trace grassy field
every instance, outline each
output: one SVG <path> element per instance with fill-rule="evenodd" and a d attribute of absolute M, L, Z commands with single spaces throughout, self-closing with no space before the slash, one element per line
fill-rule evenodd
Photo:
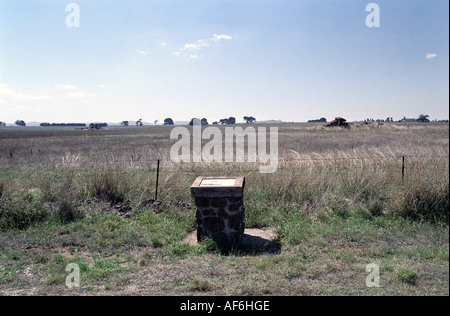
<path fill-rule="evenodd" d="M 0 295 L 409 295 L 449 295 L 449 124 L 390 124 L 344 129 L 327 129 L 318 124 L 279 124 L 279 170 L 273 174 L 258 173 L 259 163 L 174 163 L 169 160 L 171 127 L 114 127 L 96 131 L 79 130 L 72 128 L 0 128 Z M 195 228 L 195 205 L 188 188 L 199 175 L 245 176 L 246 227 L 277 235 L 273 240 L 260 238 L 258 243 L 242 244 L 230 249 L 222 249 L 210 239 L 196 245 L 188 240 Z M 69 289 L 66 285 L 66 265 L 74 262 L 81 268 L 80 288 Z M 365 269 L 371 263 L 380 267 L 380 287 L 366 287 L 368 273 Z M 156 162 L 159 158 L 161 162 L 158 199 L 161 205 L 141 203 L 155 197 Z"/>

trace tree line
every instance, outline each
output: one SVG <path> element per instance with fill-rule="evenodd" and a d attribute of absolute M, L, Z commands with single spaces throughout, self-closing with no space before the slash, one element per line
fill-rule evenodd
<path fill-rule="evenodd" d="M 84 123 L 41 123 L 40 126 L 45 127 L 86 127 L 86 124 Z"/>
<path fill-rule="evenodd" d="M 379 119 L 368 118 L 364 121 L 366 122 L 372 122 L 385 123 L 383 122 L 390 123 L 398 123 L 415 122 L 426 123 L 431 122 L 430 117 L 429 115 L 425 114 L 420 114 L 418 118 L 408 118 L 405 116 L 401 119 L 396 121 L 393 117 L 388 117 L 385 119 Z M 449 120 L 439 120 L 435 119 L 437 120 L 433 120 L 433 122 L 449 122 Z"/>
<path fill-rule="evenodd" d="M 429 115 L 425 114 L 420 114 L 418 118 L 407 118 L 405 115 L 402 119 L 395 121 L 393 117 L 388 117 L 385 119 L 378 119 L 368 118 L 363 121 L 365 122 L 384 122 L 390 123 L 398 122 L 396 123 L 411 122 L 420 122 L 424 123 L 431 122 Z M 40 126 L 45 127 L 85 127 L 88 126 L 84 123 L 49 123 L 45 122 L 40 124 Z M 216 125 L 232 125 L 236 124 L 236 117 L 229 117 L 227 118 L 223 118 L 218 121 L 215 121 L 211 124 Z M 209 125 L 208 119 L 204 118 L 200 119 L 196 118 L 192 118 L 188 124 L 192 126 L 195 119 L 200 121 L 201 125 Z M 256 118 L 252 116 L 244 116 L 243 119 L 247 124 L 251 124 L 256 122 Z M 106 127 L 109 125 L 106 123 L 91 123 L 88 127 Z M 165 118 L 163 125 L 170 126 L 175 124 L 172 118 Z M 309 123 L 313 122 L 326 123 L 327 119 L 323 117 L 319 119 L 309 120 Z M 23 120 L 16 120 L 14 124 L 17 126 L 26 126 L 26 122 Z M 136 120 L 136 126 L 143 126 L 143 119 Z M 122 126 L 129 126 L 130 122 L 128 121 L 123 121 L 119 123 Z M 437 122 L 448 123 L 450 120 L 433 120 L 433 122 Z M 0 127 L 6 127 L 6 123 L 0 120 Z M 158 122 L 158 120 L 155 120 L 155 126 Z"/>
<path fill-rule="evenodd" d="M 220 121 L 215 121 L 211 124 L 216 125 L 232 125 L 236 124 L 236 118 L 234 117 L 227 117 L 229 118 L 225 118 L 218 120 Z M 201 125 L 209 125 L 208 120 L 205 118 L 200 119 L 196 118 L 192 118 L 188 125 L 192 126 L 194 122 L 194 120 L 196 120 L 200 121 Z M 242 117 L 247 124 L 251 124 L 256 122 L 256 118 L 255 118 L 251 116 L 246 116 Z M 164 125 L 174 125 L 172 120 L 173 119 L 169 118 L 165 120 L 164 121 Z"/>

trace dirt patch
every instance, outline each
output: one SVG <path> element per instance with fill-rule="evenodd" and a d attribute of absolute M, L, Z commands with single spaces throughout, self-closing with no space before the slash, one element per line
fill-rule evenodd
<path fill-rule="evenodd" d="M 245 233 L 243 239 L 238 245 L 238 249 L 250 251 L 255 254 L 256 253 L 260 254 L 269 253 L 280 253 L 281 249 L 279 242 L 277 240 L 277 235 L 274 228 L 249 228 L 245 229 Z M 193 231 L 182 241 L 186 243 L 193 246 L 198 244 L 197 237 L 197 231 Z"/>
<path fill-rule="evenodd" d="M 249 228 L 245 230 L 244 241 L 244 243 L 248 243 L 253 244 L 262 241 L 269 241 L 271 242 L 276 240 L 277 236 L 275 228 L 260 228 L 262 229 L 254 228 Z"/>

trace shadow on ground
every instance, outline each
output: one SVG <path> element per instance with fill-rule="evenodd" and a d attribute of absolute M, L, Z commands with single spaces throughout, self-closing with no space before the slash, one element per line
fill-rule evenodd
<path fill-rule="evenodd" d="M 271 228 L 263 228 L 259 229 L 255 228 L 247 228 L 243 238 L 239 244 L 232 244 L 216 242 L 214 246 L 223 255 L 236 255 L 241 256 L 252 255 L 275 254 L 281 254 L 281 245 L 275 232 L 275 229 Z M 191 245 L 197 245 L 197 232 L 193 230 L 185 240 L 185 241 Z"/>

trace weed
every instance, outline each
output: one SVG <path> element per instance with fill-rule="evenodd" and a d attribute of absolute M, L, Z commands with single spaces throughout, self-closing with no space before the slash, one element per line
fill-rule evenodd
<path fill-rule="evenodd" d="M 405 268 L 401 267 L 403 268 L 398 268 L 395 272 L 396 278 L 400 281 L 407 284 L 415 286 L 417 284 L 419 277 L 418 273 L 407 268 Z"/>
<path fill-rule="evenodd" d="M 2 182 L 0 182 L 0 199 L 2 199 L 5 191 L 5 184 Z"/>
<path fill-rule="evenodd" d="M 121 186 L 118 178 L 111 174 L 104 174 L 97 174 L 91 177 L 90 181 L 88 185 L 88 189 L 91 196 L 98 199 L 102 201 L 113 203 L 119 203 L 125 201 L 125 190 Z"/>
<path fill-rule="evenodd" d="M 23 230 L 31 227 L 33 224 L 44 221 L 48 216 L 48 209 L 45 208 L 40 201 L 35 199 L 30 193 L 25 193 L 17 198 L 4 198 L 0 199 L 0 229 L 16 229 Z"/>
<path fill-rule="evenodd" d="M 424 185 L 415 185 L 405 189 L 397 206 L 397 211 L 400 216 L 414 220 L 422 220 L 434 222 L 441 222 L 448 223 L 449 219 L 449 186 L 447 185 L 436 186 L 423 184 Z"/>
<path fill-rule="evenodd" d="M 151 239 L 151 243 L 154 248 L 160 248 L 164 245 L 162 241 L 160 240 L 158 236 L 152 236 Z"/>
<path fill-rule="evenodd" d="M 208 292 L 212 290 L 213 288 L 213 287 L 210 282 L 207 281 L 209 280 L 201 280 L 194 278 L 196 279 L 193 279 L 190 286 L 189 287 L 190 290 L 194 292 Z"/>

